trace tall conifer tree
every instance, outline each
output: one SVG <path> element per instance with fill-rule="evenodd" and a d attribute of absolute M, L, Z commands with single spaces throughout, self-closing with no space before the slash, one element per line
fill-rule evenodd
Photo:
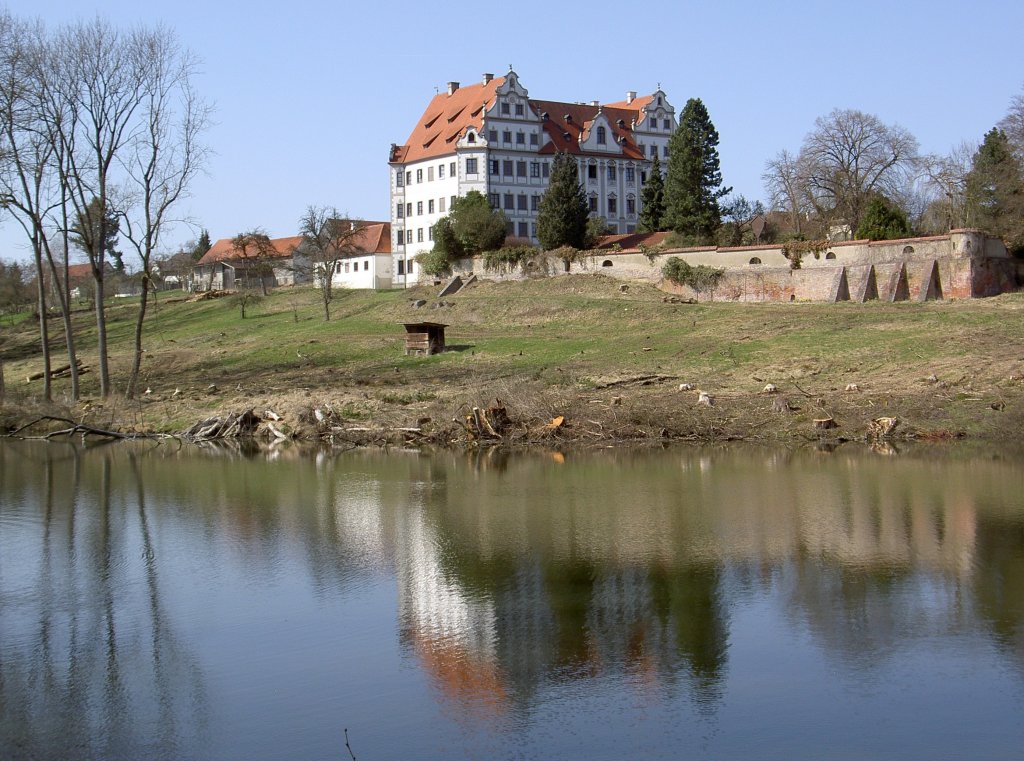
<path fill-rule="evenodd" d="M 721 223 L 721 212 L 718 201 L 732 190 L 723 186 L 718 151 L 719 135 L 711 121 L 706 108 L 700 99 L 689 99 L 683 109 L 677 129 L 670 138 L 667 180 L 665 186 L 665 202 L 666 210 L 663 224 L 682 235 L 691 236 L 703 242 L 712 240 Z"/>
<path fill-rule="evenodd" d="M 972 162 L 972 167 L 966 178 L 967 198 L 970 223 L 1001 237 L 1010 249 L 1016 252 L 1024 251 L 1024 169 L 1015 154 L 1005 132 L 998 128 L 994 128 L 987 133 Z"/>
<path fill-rule="evenodd" d="M 658 157 L 656 153 L 653 158 L 649 177 L 641 192 L 641 210 L 639 220 L 639 231 L 644 232 L 654 232 L 663 229 L 663 221 L 665 213 L 665 203 L 664 196 L 665 186 Z"/>
<path fill-rule="evenodd" d="M 585 247 L 589 208 L 586 193 L 580 185 L 576 160 L 568 153 L 557 153 L 553 162 L 548 189 L 541 198 L 537 220 L 539 240 L 546 251 L 565 246 L 581 249 Z"/>

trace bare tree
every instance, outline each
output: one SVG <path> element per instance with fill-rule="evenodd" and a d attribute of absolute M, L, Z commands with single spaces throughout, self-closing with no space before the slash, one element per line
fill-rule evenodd
<path fill-rule="evenodd" d="M 54 141 L 59 147 L 58 173 L 76 217 L 88 219 L 88 210 L 95 197 L 95 209 L 121 211 L 115 204 L 118 158 L 135 141 L 139 127 L 136 113 L 144 101 L 148 76 L 147 33 L 141 30 L 126 34 L 104 21 L 98 19 L 64 28 L 53 42 L 51 60 L 56 75 L 48 102 Z M 107 235 L 107 213 L 83 227 L 83 246 L 87 253 L 94 283 L 100 394 L 107 397 L 111 390 L 108 358 L 105 307 L 105 242 Z"/>
<path fill-rule="evenodd" d="M 146 76 L 144 82 L 139 114 L 142 125 L 123 162 L 132 196 L 123 217 L 126 237 L 139 256 L 142 288 L 134 333 L 132 366 L 126 389 L 126 397 L 131 398 L 135 395 L 141 366 L 143 330 L 149 294 L 154 284 L 154 254 L 159 247 L 164 229 L 173 221 L 170 216 L 173 209 L 187 194 L 190 183 L 202 168 L 208 151 L 198 140 L 209 124 L 210 108 L 197 95 L 191 82 L 196 62 L 191 54 L 181 48 L 174 33 L 163 26 L 142 35 L 140 42 Z"/>
<path fill-rule="evenodd" d="M 0 14 L 0 143 L 0 204 L 17 222 L 30 242 L 36 274 L 36 306 L 38 314 L 43 362 L 43 398 L 52 400 L 50 342 L 45 281 L 47 280 L 45 219 L 50 210 L 57 205 L 49 171 L 54 150 L 41 126 L 35 99 L 39 89 L 38 49 L 43 33 L 41 27 L 20 22 L 3 10 Z M 76 366 L 72 354 L 71 365 Z"/>
<path fill-rule="evenodd" d="M 295 252 L 297 262 L 300 256 L 308 265 L 321 296 L 325 321 L 330 321 L 330 306 L 333 296 L 333 279 L 340 263 L 357 250 L 355 243 L 362 233 L 359 222 L 345 218 L 334 208 L 310 205 L 299 221 L 299 230 L 303 240 Z"/>
<path fill-rule="evenodd" d="M 1024 162 L 1024 94 L 1018 94 L 1012 100 L 1007 113 L 997 125 L 1006 135 L 1018 158 Z"/>
<path fill-rule="evenodd" d="M 260 228 L 255 228 L 237 235 L 232 240 L 231 248 L 233 253 L 243 264 L 244 278 L 243 287 L 247 288 L 251 287 L 253 277 L 257 277 L 263 296 L 267 296 L 267 278 L 274 275 L 273 260 L 281 256 L 265 231 Z"/>
<path fill-rule="evenodd" d="M 797 158 L 784 149 L 766 163 L 762 176 L 762 180 L 772 208 L 789 214 L 792 230 L 799 236 L 802 232 L 802 221 L 809 208 L 804 187 L 801 181 Z"/>
<path fill-rule="evenodd" d="M 885 125 L 875 116 L 856 110 L 837 110 L 817 119 L 814 128 L 804 139 L 797 162 L 797 174 L 804 193 L 817 214 L 828 221 L 845 221 L 855 231 L 867 204 L 876 193 L 897 201 L 917 166 L 917 140 L 905 129 L 896 125 Z"/>
<path fill-rule="evenodd" d="M 977 145 L 965 141 L 953 147 L 946 155 L 931 155 L 921 158 L 921 168 L 925 186 L 930 194 L 930 201 L 925 211 L 922 225 L 928 232 L 943 232 L 956 228 L 970 226 L 969 204 L 967 202 L 967 177 L 972 165 L 972 158 L 977 150 Z"/>

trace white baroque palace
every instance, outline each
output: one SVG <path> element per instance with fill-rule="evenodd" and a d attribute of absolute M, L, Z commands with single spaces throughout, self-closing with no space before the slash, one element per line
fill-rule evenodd
<path fill-rule="evenodd" d="M 641 206 L 640 192 L 650 170 L 652 156 L 660 155 L 664 171 L 670 137 L 676 127 L 675 111 L 660 87 L 651 95 L 639 97 L 631 90 L 624 101 L 602 105 L 598 102 L 570 103 L 532 99 L 512 69 L 503 78 L 485 74 L 479 83 L 463 87 L 453 81 L 429 103 L 404 145 L 392 144 L 389 160 L 394 285 L 417 280 L 413 257 L 432 248 L 432 226 L 446 214 L 455 198 L 476 189 L 507 216 L 509 236 L 537 243 L 537 214 L 541 196 L 547 188 L 552 160 L 558 151 L 575 155 L 592 216 L 604 217 L 613 233 L 634 233 Z"/>

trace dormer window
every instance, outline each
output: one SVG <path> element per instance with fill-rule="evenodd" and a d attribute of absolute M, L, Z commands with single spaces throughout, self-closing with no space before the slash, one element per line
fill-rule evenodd
<path fill-rule="evenodd" d="M 598 126 L 596 132 L 596 137 L 598 145 L 606 145 L 606 129 L 602 126 Z"/>
<path fill-rule="evenodd" d="M 469 132 L 467 135 L 467 142 L 470 143 L 475 143 L 476 141 L 476 137 L 474 132 Z"/>

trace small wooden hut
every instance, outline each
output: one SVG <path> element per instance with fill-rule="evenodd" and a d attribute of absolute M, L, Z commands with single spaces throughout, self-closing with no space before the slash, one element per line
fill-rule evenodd
<path fill-rule="evenodd" d="M 414 323 L 402 323 L 406 331 L 406 355 L 433 355 L 445 350 L 445 332 L 446 324 L 430 322 L 416 322 Z"/>

